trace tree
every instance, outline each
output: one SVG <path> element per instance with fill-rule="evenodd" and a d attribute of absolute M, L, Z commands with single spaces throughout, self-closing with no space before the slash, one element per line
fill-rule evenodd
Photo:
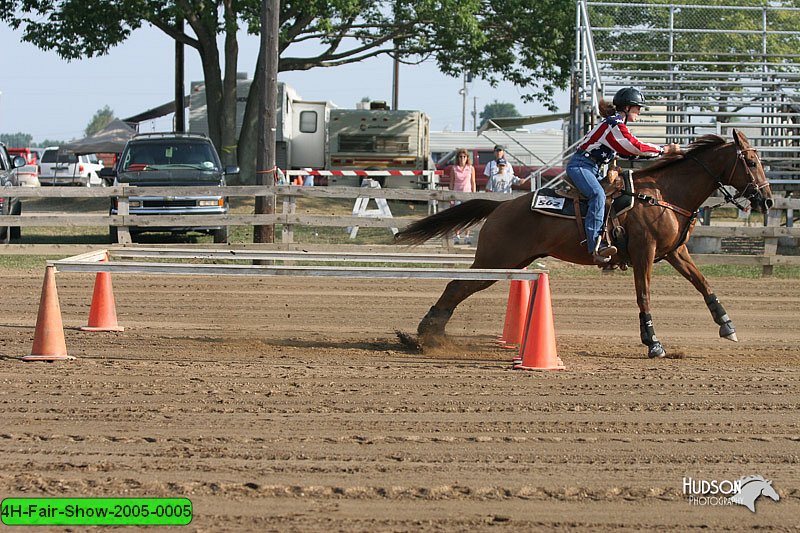
<path fill-rule="evenodd" d="M 474 0 L 283 0 L 280 7 L 279 71 L 286 71 L 338 66 L 382 55 L 394 56 L 407 63 L 433 58 L 446 75 L 461 76 L 465 70 L 496 84 L 503 79 L 526 89 L 526 99 L 538 99 L 554 110 L 553 94 L 568 83 L 574 38 L 575 5 L 573 0 L 494 0 L 490 3 Z M 235 140 L 236 74 L 239 69 L 237 32 L 242 26 L 255 35 L 260 31 L 261 0 L 122 0 L 114 3 L 98 0 L 62 0 L 54 3 L 37 0 L 0 0 L 0 15 L 14 28 L 23 30 L 23 39 L 45 50 L 52 50 L 65 59 L 100 56 L 119 44 L 145 23 L 155 26 L 174 39 L 198 51 L 204 74 L 210 137 L 228 163 L 235 163 L 237 154 L 224 148 L 238 145 L 238 161 L 243 173 L 253 180 L 255 160 L 258 82 L 252 82 L 240 138 Z M 177 22 L 184 19 L 191 32 L 180 32 Z M 311 50 L 305 55 L 296 54 L 296 49 Z"/>
<path fill-rule="evenodd" d="M 486 122 L 488 120 L 499 117 L 517 117 L 521 116 L 513 103 L 499 102 L 495 100 L 491 103 L 486 105 L 483 110 L 479 115 L 482 120 L 479 126 L 483 126 Z"/>
<path fill-rule="evenodd" d="M 56 147 L 66 144 L 66 141 L 62 140 L 45 139 L 41 141 L 37 144 L 32 145 L 34 146 L 38 146 L 39 148 Z"/>
<path fill-rule="evenodd" d="M 97 111 L 90 122 L 85 129 L 84 133 L 87 137 L 100 131 L 115 119 L 113 111 L 106 105 L 105 107 Z"/>
<path fill-rule="evenodd" d="M 32 144 L 32 135 L 25 133 L 18 132 L 13 134 L 0 134 L 0 142 L 4 143 L 7 147 L 30 147 Z"/>

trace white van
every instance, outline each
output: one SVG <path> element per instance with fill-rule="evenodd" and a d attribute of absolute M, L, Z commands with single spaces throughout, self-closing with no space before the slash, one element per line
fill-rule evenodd
<path fill-rule="evenodd" d="M 103 167 L 102 163 L 94 154 L 84 155 L 77 155 L 73 153 L 60 152 L 58 147 L 48 147 L 43 151 L 39 166 L 39 181 L 42 186 L 53 185 L 102 186 L 106 185 L 105 181 L 100 178 L 99 172 Z"/>

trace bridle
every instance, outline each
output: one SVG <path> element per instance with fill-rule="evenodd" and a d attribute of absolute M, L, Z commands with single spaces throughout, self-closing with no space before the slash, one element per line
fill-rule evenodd
<path fill-rule="evenodd" d="M 727 183 L 723 181 L 724 172 L 718 177 L 711 171 L 705 163 L 694 157 L 688 157 L 706 171 L 716 182 L 716 188 L 722 195 L 725 201 L 710 207 L 711 210 L 730 203 L 741 210 L 745 210 L 746 206 L 741 205 L 737 200 L 741 198 L 747 199 L 751 204 L 756 203 L 764 203 L 767 208 L 771 208 L 772 202 L 770 199 L 765 199 L 760 190 L 769 185 L 767 181 L 759 185 L 758 181 L 749 164 L 745 156 L 747 152 L 752 152 L 756 160 L 756 166 L 761 163 L 757 150 L 754 147 L 743 149 L 736 145 L 736 160 L 733 165 L 727 179 Z M 734 175 L 740 162 L 743 166 L 745 173 L 749 179 L 749 183 L 740 191 L 733 195 L 726 189 L 726 185 L 736 188 L 732 185 Z"/>

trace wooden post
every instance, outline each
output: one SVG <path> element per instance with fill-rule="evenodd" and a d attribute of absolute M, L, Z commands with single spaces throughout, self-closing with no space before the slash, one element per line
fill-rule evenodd
<path fill-rule="evenodd" d="M 175 102 L 174 128 L 176 132 L 185 132 L 185 103 L 184 80 L 184 46 L 182 42 L 176 39 L 175 44 L 175 78 L 174 82 Z M 181 17 L 176 23 L 176 31 L 179 35 L 183 35 L 184 31 L 184 21 Z"/>
<path fill-rule="evenodd" d="M 118 215 L 122 216 L 125 224 L 117 227 L 117 242 L 121 244 L 129 244 L 133 242 L 130 233 L 129 228 L 127 225 L 127 220 L 130 216 L 129 207 L 129 198 L 124 186 L 123 191 L 123 195 L 117 198 L 117 207 Z"/>
<path fill-rule="evenodd" d="M 257 169 L 257 183 L 266 187 L 269 194 L 265 196 L 257 196 L 255 210 L 256 214 L 275 214 L 275 197 L 272 193 L 275 184 L 276 166 L 277 90 L 279 20 L 279 0 L 265 0 L 262 5 L 261 20 L 261 45 L 259 59 L 263 66 L 260 70 L 263 90 L 259 95 L 259 119 Z M 254 229 L 254 243 L 274 243 L 274 225 L 256 225 Z"/>
<path fill-rule="evenodd" d="M 293 215 L 296 211 L 296 198 L 293 196 L 284 196 L 283 203 L 283 215 Z M 284 223 L 282 227 L 282 242 L 285 244 L 293 243 L 293 224 Z"/>

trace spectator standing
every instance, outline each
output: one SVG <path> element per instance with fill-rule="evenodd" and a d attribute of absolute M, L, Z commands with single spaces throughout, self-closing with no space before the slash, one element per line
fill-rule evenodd
<path fill-rule="evenodd" d="M 449 188 L 454 191 L 461 192 L 476 192 L 476 175 L 474 166 L 470 162 L 468 153 L 466 149 L 459 149 L 456 156 L 456 163 L 450 167 L 449 178 Z M 459 244 L 462 236 L 457 232 L 453 242 Z M 471 244 L 471 234 L 467 231 L 466 238 L 467 244 Z M 460 201 L 455 201 L 454 205 L 460 204 Z"/>
<path fill-rule="evenodd" d="M 449 188 L 454 191 L 465 192 L 476 192 L 476 181 L 475 168 L 470 162 L 468 153 L 466 149 L 459 149 L 456 158 L 456 163 L 450 168 L 449 183 Z"/>
<path fill-rule="evenodd" d="M 505 160 L 505 153 L 503 145 L 495 145 L 494 151 L 495 159 L 486 164 L 484 170 L 484 174 L 487 178 L 491 179 L 494 175 L 498 173 L 499 168 L 498 161 L 501 160 Z M 504 172 L 510 176 L 514 175 L 513 167 L 506 161 Z"/>
<path fill-rule="evenodd" d="M 314 186 L 314 175 L 309 173 L 314 169 L 308 168 L 309 167 L 302 169 L 310 174 L 306 174 L 303 179 L 303 186 Z"/>
<path fill-rule="evenodd" d="M 506 160 L 502 158 L 492 163 L 496 163 L 496 171 L 489 179 L 486 186 L 486 191 L 491 192 L 512 193 L 512 185 L 522 185 L 530 181 L 530 177 L 523 180 L 518 177 L 514 176 L 513 171 L 509 173 L 506 169 L 511 166 L 507 164 Z"/>

